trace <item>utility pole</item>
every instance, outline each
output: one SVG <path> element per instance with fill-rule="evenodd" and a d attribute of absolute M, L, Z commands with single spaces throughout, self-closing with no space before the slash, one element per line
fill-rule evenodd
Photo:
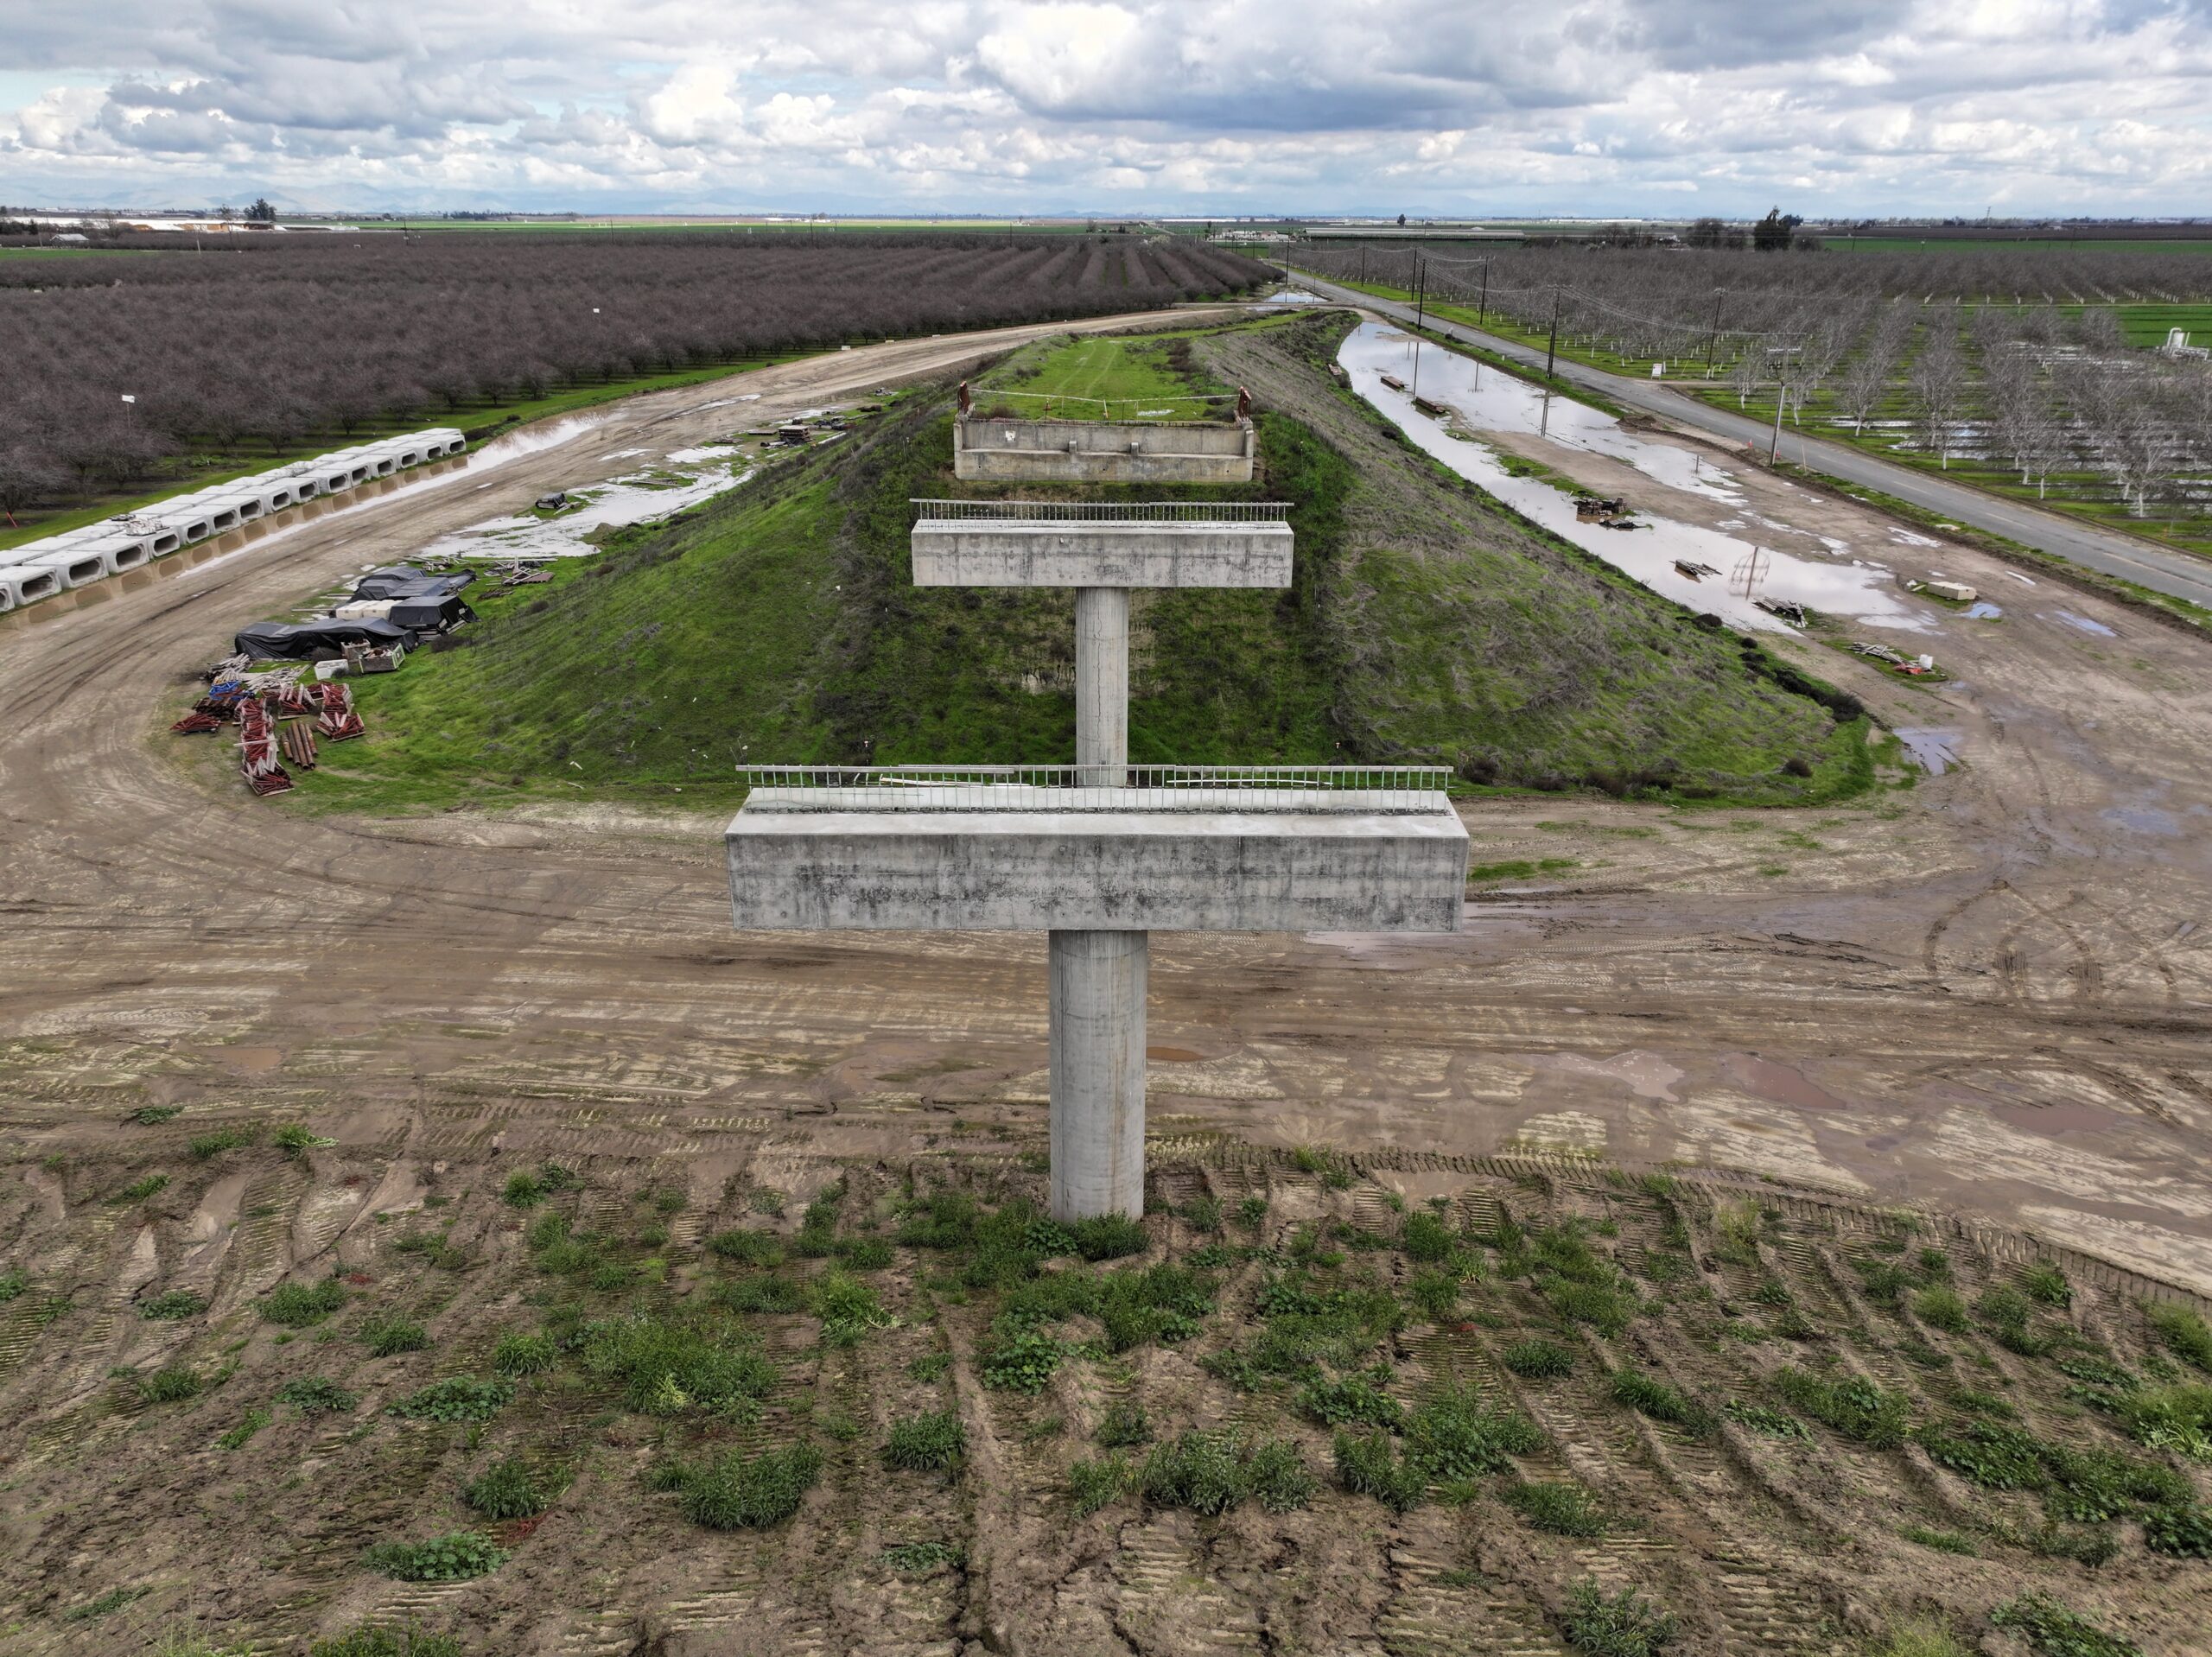
<path fill-rule="evenodd" d="M 1715 288 L 1715 307 L 1713 319 L 1708 338 L 1708 346 L 1706 358 L 1707 377 L 1709 380 L 1712 376 L 1719 323 L 1725 289 Z"/>
<path fill-rule="evenodd" d="M 1488 282 L 1491 260 L 1486 257 L 1481 262 L 1483 272 L 1478 305 L 1478 323 L 1486 324 L 1486 299 Z"/>
<path fill-rule="evenodd" d="M 1557 335 L 1560 302 L 1560 290 L 1558 284 L 1554 283 L 1554 301 L 1551 316 L 1546 371 L 1547 379 L 1552 378 L 1555 364 Z"/>
<path fill-rule="evenodd" d="M 1417 398 L 1421 355 L 1421 331 L 1425 317 L 1425 264 L 1416 255 L 1415 263 L 1415 287 L 1417 308 L 1413 382 L 1409 395 Z"/>
<path fill-rule="evenodd" d="M 1802 346 L 1773 347 L 1771 354 L 1780 355 L 1784 361 L 1777 371 L 1777 402 L 1776 420 L 1770 454 L 1770 467 L 1777 463 L 1783 410 L 1788 400 L 1787 359 L 1790 354 L 1802 351 Z"/>

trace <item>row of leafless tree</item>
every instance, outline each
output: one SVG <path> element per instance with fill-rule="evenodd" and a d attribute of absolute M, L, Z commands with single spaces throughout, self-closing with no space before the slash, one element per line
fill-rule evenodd
<path fill-rule="evenodd" d="M 0 403 L 0 505 L 12 513 L 147 481 L 190 452 L 274 453 L 395 422 L 468 423 L 469 411 L 576 386 L 898 336 L 1149 308 L 1250 287 L 1269 272 L 1238 254 L 1195 243 L 1067 236 L 766 238 L 711 234 L 592 238 L 452 234 L 240 239 L 235 248 L 0 265 L 0 355 L 10 386 Z"/>
<path fill-rule="evenodd" d="M 2077 494 L 2084 479 L 2100 480 L 2133 516 L 2147 516 L 2157 504 L 2190 517 L 2212 511 L 2212 364 L 2131 349 L 2113 301 L 2189 301 L 2212 288 L 2212 263 L 2189 256 L 2001 249 L 1948 253 L 1758 257 L 1665 251 L 1501 251 L 1485 261 L 1423 250 L 1312 249 L 1306 262 L 1332 273 L 1420 289 L 1430 300 L 1475 304 L 1522 328 L 1549 332 L 1555 314 L 1562 342 L 1632 359 L 1705 365 L 1745 403 L 1772 395 L 1800 426 L 1808 410 L 1858 435 L 1872 430 L 1933 456 L 1945 468 L 1961 456 L 2012 470 L 2042 495 L 2056 478 Z M 2044 296 L 2054 292 L 2097 301 L 2072 309 Z"/>

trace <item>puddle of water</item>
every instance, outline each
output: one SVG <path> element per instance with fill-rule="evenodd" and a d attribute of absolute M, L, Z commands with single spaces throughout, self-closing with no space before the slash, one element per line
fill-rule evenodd
<path fill-rule="evenodd" d="M 2113 629 L 2096 620 L 2059 608 L 2053 613 L 2056 619 L 2081 632 L 2100 637 L 2113 638 L 2117 636 Z"/>
<path fill-rule="evenodd" d="M 489 519 L 441 537 L 423 549 L 423 556 L 512 559 L 537 559 L 592 555 L 599 549 L 586 538 L 594 530 L 658 521 L 738 486 L 752 473 L 732 473 L 728 460 L 739 451 L 732 445 L 709 445 L 669 453 L 653 469 L 568 492 L 579 507 L 548 519 L 528 514 Z M 690 479 L 677 486 L 655 481 L 674 469 Z"/>
<path fill-rule="evenodd" d="M 2023 584 L 2032 587 L 2037 584 L 2035 581 L 2023 575 L 2008 569 L 1999 572 Z"/>
<path fill-rule="evenodd" d="M 2114 807 L 2101 812 L 2101 817 L 2134 832 L 2164 837 L 2177 836 L 2183 831 L 2178 819 L 2173 813 L 2154 807 Z"/>
<path fill-rule="evenodd" d="M 1986 600 L 1977 600 L 1963 613 L 1966 619 L 2001 619 L 2003 613 L 1999 606 Z"/>
<path fill-rule="evenodd" d="M 1646 441 L 1623 429 L 1615 418 L 1571 399 L 1548 396 L 1527 382 L 1478 361 L 1425 344 L 1421 346 L 1418 390 L 1427 400 L 1451 404 L 1465 425 L 1476 430 L 1529 434 L 1625 462 L 1664 485 L 1738 505 L 1743 497 L 1733 474 L 1688 449 Z M 1382 325 L 1368 324 L 1348 337 L 1339 359 L 1357 376 L 1363 365 L 1371 371 L 1361 383 L 1363 391 L 1397 418 L 1400 405 L 1411 411 L 1414 357 L 1413 337 Z M 1408 392 L 1393 392 L 1376 378 L 1384 371 L 1408 382 Z"/>
<path fill-rule="evenodd" d="M 1910 755 L 1933 776 L 1941 776 L 1960 762 L 1959 749 L 1963 735 L 1959 730 L 1929 727 L 1897 727 L 1893 732 Z"/>
<path fill-rule="evenodd" d="M 1940 541 L 1895 526 L 1890 526 L 1889 532 L 1891 537 L 1902 543 L 1923 547 L 1939 547 L 1942 544 Z"/>
<path fill-rule="evenodd" d="M 1405 334 L 1370 322 L 1349 334 L 1339 354 L 1356 390 L 1395 422 L 1422 449 L 1533 520 L 1656 591 L 1695 611 L 1713 613 L 1742 631 L 1795 632 L 1751 603 L 1738 575 L 1756 551 L 1752 543 L 1700 526 L 1640 514 L 1634 530 L 1616 530 L 1576 519 L 1572 498 L 1541 480 L 1512 476 L 1489 446 L 1451 435 L 1443 423 L 1413 407 Z M 1732 475 L 1709 466 L 1693 474 L 1696 455 L 1641 439 L 1601 412 L 1541 391 L 1498 371 L 1433 347 L 1423 348 L 1421 390 L 1423 397 L 1452 404 L 1471 427 L 1535 434 L 1626 461 L 1662 482 L 1732 501 Z M 1789 600 L 1877 627 L 1910 632 L 1931 631 L 1933 622 L 1904 608 L 1882 571 L 1759 547 L 1756 596 Z M 1408 381 L 1403 392 L 1381 384 L 1385 371 Z M 1717 570 L 1719 575 L 1687 575 L 1678 565 Z"/>
<path fill-rule="evenodd" d="M 1292 306 L 1310 306 L 1328 305 L 1336 302 L 1306 291 L 1295 289 L 1285 289 L 1265 299 L 1262 303 Z"/>

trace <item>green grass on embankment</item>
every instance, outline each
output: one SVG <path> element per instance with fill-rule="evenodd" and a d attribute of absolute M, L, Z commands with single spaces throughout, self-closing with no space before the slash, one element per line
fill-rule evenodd
<path fill-rule="evenodd" d="M 1839 721 L 1787 664 L 1688 614 L 1446 474 L 1325 376 L 1344 320 L 1312 317 L 1196 335 L 1185 384 L 1250 384 L 1260 398 L 1262 477 L 1248 488 L 1143 493 L 1285 499 L 1298 538 L 1294 586 L 1286 592 L 1169 591 L 1139 594 L 1132 627 L 1131 759 L 1207 763 L 1392 761 L 1452 764 L 1482 783 L 1783 803 L 1852 793 L 1872 775 L 1863 721 Z M 557 581 L 492 602 L 455 648 L 416 655 L 399 673 L 358 682 L 371 736 L 333 750 L 284 805 L 403 810 L 552 797 L 726 805 L 747 762 L 1067 761 L 1073 751 L 1071 593 L 916 588 L 910 581 L 910 497 L 991 494 L 950 478 L 950 398 L 942 389 L 908 395 L 857 432 L 559 572 Z"/>

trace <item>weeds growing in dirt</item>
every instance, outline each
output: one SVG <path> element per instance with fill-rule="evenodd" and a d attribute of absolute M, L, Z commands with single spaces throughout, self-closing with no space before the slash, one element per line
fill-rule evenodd
<path fill-rule="evenodd" d="M 130 1113 L 124 1120 L 136 1125 L 152 1126 L 162 1124 L 181 1114 L 183 1107 L 176 1106 L 149 1105 Z"/>
<path fill-rule="evenodd" d="M 345 1305 L 347 1298 L 343 1287 L 334 1278 L 326 1278 L 312 1284 L 286 1283 L 279 1286 L 260 1302 L 261 1317 L 266 1321 L 286 1328 L 305 1328 L 318 1324 Z"/>
<path fill-rule="evenodd" d="M 514 1398 L 514 1389 L 508 1382 L 457 1376 L 434 1382 L 388 1407 L 387 1413 L 401 1418 L 452 1422 L 486 1422 Z"/>
<path fill-rule="evenodd" d="M 2063 1272 L 2056 1266 L 2049 1263 L 2040 1263 L 2027 1269 L 2022 1278 L 2021 1287 L 2031 1299 L 2048 1305 L 2063 1308 L 2070 1305 L 2072 1299 L 2071 1286 Z"/>
<path fill-rule="evenodd" d="M 1440 1217 L 1432 1213 L 1418 1210 L 1407 1216 L 1401 1228 L 1400 1246 L 1411 1260 L 1434 1265 L 1452 1258 L 1459 1241 Z"/>
<path fill-rule="evenodd" d="M 1934 1551 L 1964 1557 L 1976 1557 L 1979 1550 L 1972 1540 L 1956 1533 L 1920 1526 L 1909 1526 L 1898 1532 L 1904 1540 Z"/>
<path fill-rule="evenodd" d="M 118 1587 L 62 1612 L 63 1620 L 71 1622 L 92 1621 L 104 1616 L 143 1597 L 151 1590 L 150 1585 L 130 1587 Z"/>
<path fill-rule="evenodd" d="M 1910 1308 L 1916 1317 L 1931 1327 L 1950 1332 L 1963 1332 L 1968 1326 L 1967 1307 L 1962 1297 L 1951 1288 L 1936 1286 L 1921 1290 L 1913 1296 Z"/>
<path fill-rule="evenodd" d="M 1640 1308 L 1633 1287 L 1618 1268 L 1592 1248 L 1580 1222 L 1573 1220 L 1534 1235 L 1525 1260 L 1535 1288 L 1558 1314 L 1571 1320 L 1590 1324 L 1609 1336 L 1619 1335 Z"/>
<path fill-rule="evenodd" d="M 0 1275 L 0 1304 L 10 1303 L 20 1298 L 28 1290 L 29 1279 L 21 1270 L 10 1270 Z"/>
<path fill-rule="evenodd" d="M 895 1253 L 890 1242 L 880 1237 L 866 1236 L 842 1240 L 835 1251 L 841 1262 L 849 1271 L 872 1272 L 888 1268 L 895 1260 Z"/>
<path fill-rule="evenodd" d="M 950 1355 L 944 1353 L 930 1353 L 913 1360 L 906 1366 L 906 1374 L 916 1381 L 928 1382 L 937 1381 L 948 1372 L 951 1365 Z"/>
<path fill-rule="evenodd" d="M 1149 1442 L 1152 1437 L 1150 1422 L 1142 1404 L 1131 1400 L 1121 1400 L 1107 1406 L 1093 1435 L 1095 1443 L 1106 1449 L 1131 1447 Z"/>
<path fill-rule="evenodd" d="M 466 1657 L 465 1649 L 457 1636 L 424 1632 L 412 1626 L 405 1629 L 394 1629 L 387 1625 L 364 1625 L 333 1639 L 318 1641 L 310 1647 L 310 1657 Z"/>
<path fill-rule="evenodd" d="M 552 1368 L 558 1358 L 555 1342 L 544 1333 L 514 1332 L 502 1336 L 494 1348 L 491 1363 L 495 1374 L 512 1379 L 542 1373 Z"/>
<path fill-rule="evenodd" d="M 188 1143 L 189 1152 L 194 1159 L 206 1160 L 229 1150 L 248 1146 L 257 1142 L 260 1133 L 257 1127 L 246 1125 L 215 1129 L 191 1139 Z"/>
<path fill-rule="evenodd" d="M 335 1140 L 317 1135 L 303 1123 L 290 1123 L 278 1127 L 271 1135 L 271 1144 L 288 1155 L 296 1156 L 311 1148 L 335 1146 Z"/>
<path fill-rule="evenodd" d="M 1591 1657 L 1654 1657 L 1674 1641 L 1677 1630 L 1675 1620 L 1630 1588 L 1609 1597 L 1595 1579 L 1583 1578 L 1573 1584 L 1560 1625 L 1570 1646 Z"/>
<path fill-rule="evenodd" d="M 1218 1233 L 1223 1229 L 1224 1212 L 1219 1200 L 1209 1195 L 1194 1199 L 1181 1209 L 1181 1216 L 1195 1231 L 1208 1235 Z"/>
<path fill-rule="evenodd" d="M 1713 1414 L 1707 1408 L 1674 1387 L 1640 1372 L 1624 1369 L 1614 1373 L 1610 1391 L 1614 1400 L 1653 1419 L 1674 1425 L 1695 1436 L 1709 1436 L 1716 1428 Z"/>
<path fill-rule="evenodd" d="M 2145 1544 L 2152 1551 L 2171 1557 L 2203 1559 L 2212 1558 L 2212 1507 L 2191 1501 L 2155 1508 L 2145 1515 L 2143 1525 Z"/>
<path fill-rule="evenodd" d="M 821 1322 L 823 1342 L 830 1347 L 849 1347 L 856 1343 L 868 1330 L 888 1327 L 896 1320 L 882 1305 L 875 1290 L 842 1270 L 831 1270 L 815 1281 L 810 1297 L 812 1310 Z"/>
<path fill-rule="evenodd" d="M 423 1325 L 403 1318 L 379 1317 L 365 1320 L 357 1334 L 372 1357 L 382 1357 L 426 1349 L 432 1343 Z"/>
<path fill-rule="evenodd" d="M 370 1568 L 397 1580 L 415 1582 L 455 1582 L 473 1579 L 495 1571 L 508 1556 L 480 1533 L 457 1531 L 416 1542 L 387 1541 L 373 1545 L 364 1554 L 364 1563 Z"/>
<path fill-rule="evenodd" d="M 1098 1262 L 1141 1254 L 1148 1248 L 1150 1239 L 1141 1222 L 1119 1215 L 1106 1215 L 1079 1221 L 1069 1228 L 1075 1240 L 1077 1252 L 1086 1260 Z"/>
<path fill-rule="evenodd" d="M 1514 1413 L 1485 1407 L 1475 1387 L 1444 1387 L 1426 1397 L 1408 1416 L 1403 1425 L 1407 1456 L 1429 1480 L 1442 1481 L 1462 1479 L 1508 1470 L 1512 1456 L 1533 1454 L 1544 1445 L 1544 1435 L 1531 1421 Z"/>
<path fill-rule="evenodd" d="M 1740 1400 L 1731 1400 L 1724 1406 L 1724 1414 L 1741 1425 L 1767 1436 L 1809 1442 L 1811 1435 L 1802 1421 L 1786 1413 Z"/>
<path fill-rule="evenodd" d="M 1361 1432 L 1338 1431 L 1332 1443 L 1338 1482 L 1351 1494 L 1374 1497 L 1395 1512 L 1406 1512 L 1421 1503 L 1429 1481 L 1420 1467 L 1399 1452 L 1389 1432 L 1372 1430 Z"/>
<path fill-rule="evenodd" d="M 2212 1373 L 2212 1328 L 2198 1312 L 2177 1302 L 2158 1302 L 2146 1305 L 2145 1312 L 2154 1333 L 2168 1349 L 2198 1368 Z"/>
<path fill-rule="evenodd" d="M 196 1317 L 206 1310 L 208 1303 L 203 1297 L 189 1291 L 175 1290 L 165 1292 L 139 1303 L 138 1311 L 142 1319 L 162 1321 L 180 1321 Z"/>
<path fill-rule="evenodd" d="M 1946 1629 L 1936 1624 L 1916 1624 L 1893 1631 L 1881 1648 L 1879 1657 L 1971 1657 L 1970 1651 Z"/>
<path fill-rule="evenodd" d="M 1116 1452 L 1095 1460 L 1077 1461 L 1070 1469 L 1070 1488 L 1074 1508 L 1079 1516 L 1088 1515 L 1116 1501 L 1135 1486 L 1137 1475 L 1126 1457 Z"/>
<path fill-rule="evenodd" d="M 277 1401 L 295 1407 L 308 1414 L 349 1413 L 358 1405 L 358 1396 L 325 1377 L 306 1377 L 288 1381 L 278 1387 L 274 1395 Z"/>
<path fill-rule="evenodd" d="M 791 1515 L 818 1477 L 823 1460 L 820 1452 L 810 1444 L 801 1444 L 747 1458 L 734 1451 L 684 1472 L 680 1487 L 682 1511 L 693 1521 L 712 1529 L 768 1528 Z"/>
<path fill-rule="evenodd" d="M 167 1174 L 156 1172 L 147 1176 L 118 1191 L 111 1200 L 118 1204 L 125 1204 L 145 1200 L 164 1190 L 171 1181 Z"/>
<path fill-rule="evenodd" d="M 1758 1244 L 1763 1229 L 1763 1216 L 1758 1204 L 1754 1199 L 1725 1199 L 1714 1205 L 1713 1220 L 1716 1254 L 1730 1263 L 1755 1267 L 1758 1265 Z"/>
<path fill-rule="evenodd" d="M 2018 1635 L 2038 1657 L 2141 1657 L 2141 1649 L 2135 1642 L 2107 1633 L 2049 1595 L 2035 1591 L 1999 1605 L 1990 1612 L 1990 1621 L 1995 1627 Z"/>
<path fill-rule="evenodd" d="M 1774 1376 L 1775 1387 L 1791 1406 L 1848 1438 L 1877 1449 L 1895 1448 L 1904 1441 L 1908 1421 L 1904 1396 L 1886 1391 L 1872 1381 L 1855 1376 L 1824 1376 L 1787 1366 Z"/>
<path fill-rule="evenodd" d="M 207 1386 L 206 1379 L 193 1369 L 181 1366 L 168 1366 L 138 1378 L 137 1386 L 143 1398 L 151 1404 L 180 1402 L 197 1396 Z"/>
<path fill-rule="evenodd" d="M 1406 1290 L 1407 1301 L 1419 1314 L 1431 1323 L 1441 1324 L 1452 1318 L 1458 1310 L 1460 1295 L 1460 1278 L 1448 1268 L 1415 1271 L 1408 1279 Z"/>
<path fill-rule="evenodd" d="M 965 1446 L 964 1428 L 953 1411 L 925 1413 L 894 1423 L 883 1451 L 886 1460 L 893 1467 L 917 1471 L 944 1471 L 960 1461 Z"/>
<path fill-rule="evenodd" d="M 1268 1209 L 1268 1203 L 1264 1197 L 1255 1194 L 1248 1196 L 1241 1200 L 1236 1211 L 1236 1219 L 1247 1229 L 1256 1231 L 1264 1222 Z"/>
<path fill-rule="evenodd" d="M 2212 1462 L 2212 1385 L 2179 1383 L 2167 1386 L 2141 1387 L 2120 1398 L 2114 1408 L 2124 1427 L 2133 1437 L 2149 1447 L 2171 1451 L 2202 1462 Z"/>
<path fill-rule="evenodd" d="M 1607 1526 L 1602 1510 L 1589 1492 L 1579 1484 L 1563 1481 L 1516 1482 L 1503 1489 L 1502 1498 L 1536 1529 L 1560 1535 L 1587 1539 L 1603 1535 Z"/>
<path fill-rule="evenodd" d="M 1066 1355 L 1067 1348 L 1060 1340 L 1032 1324 L 1001 1318 L 993 1324 L 991 1342 L 983 1353 L 979 1374 L 984 1387 L 1034 1395 L 1043 1391 Z"/>
<path fill-rule="evenodd" d="M 964 1562 L 965 1553 L 957 1546 L 938 1541 L 921 1541 L 891 1545 L 884 1548 L 880 1557 L 888 1568 L 902 1574 L 924 1574 L 947 1565 L 956 1565 Z"/>
<path fill-rule="evenodd" d="M 248 1442 L 273 1419 L 273 1413 L 269 1407 L 257 1406 L 248 1409 L 235 1425 L 219 1436 L 216 1441 L 218 1447 L 226 1451 L 237 1450 Z"/>
<path fill-rule="evenodd" d="M 536 1474 L 521 1460 L 511 1457 L 493 1464 L 463 1489 L 462 1500 L 468 1508 L 493 1521 L 508 1521 L 534 1516 L 548 1508 L 560 1486 Z"/>
<path fill-rule="evenodd" d="M 803 1310 L 806 1303 L 806 1286 L 795 1279 L 766 1274 L 745 1277 L 718 1286 L 715 1298 L 730 1311 L 759 1314 L 791 1313 Z"/>
<path fill-rule="evenodd" d="M 1332 1427 L 1357 1424 L 1395 1427 L 1403 1417 L 1403 1407 L 1385 1391 L 1393 1376 L 1387 1365 L 1376 1365 L 1370 1369 L 1336 1378 L 1319 1377 L 1302 1387 L 1296 1394 L 1297 1407 L 1318 1423 Z"/>
<path fill-rule="evenodd" d="M 1575 1363 L 1572 1350 L 1556 1343 L 1541 1338 L 1531 1338 L 1508 1345 L 1500 1355 L 1501 1360 L 1512 1373 L 1527 1379 L 1544 1380 L 1561 1378 L 1572 1373 Z"/>
<path fill-rule="evenodd" d="M 1235 1432 L 1189 1432 L 1156 1447 L 1146 1459 L 1138 1478 L 1144 1498 L 1156 1507 L 1183 1507 L 1205 1516 L 1226 1512 L 1247 1499 L 1256 1499 L 1272 1513 L 1305 1507 L 1313 1494 L 1314 1480 L 1294 1446 L 1281 1440 L 1265 1440 L 1249 1446 Z"/>
<path fill-rule="evenodd" d="M 762 1400 L 774 1386 L 779 1373 L 755 1340 L 713 1314 L 678 1313 L 664 1316 L 642 1314 L 593 1323 L 582 1330 L 578 1342 L 579 1360 L 587 1374 L 622 1385 L 624 1407 L 642 1414 L 671 1416 L 694 1411 L 741 1421 L 757 1419 Z"/>

